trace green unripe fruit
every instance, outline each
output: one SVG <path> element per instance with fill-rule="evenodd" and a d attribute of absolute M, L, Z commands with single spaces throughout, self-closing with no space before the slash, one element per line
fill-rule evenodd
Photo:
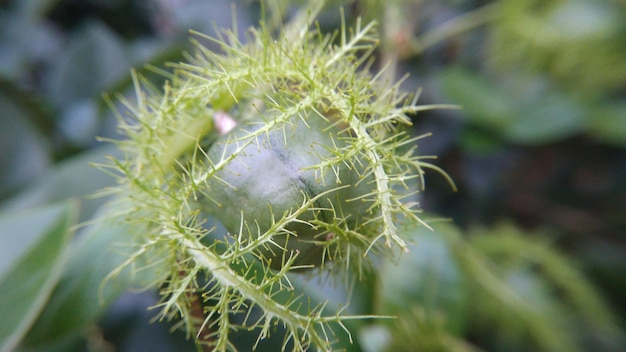
<path fill-rule="evenodd" d="M 305 202 L 327 191 L 298 217 L 298 221 L 291 222 L 284 228 L 292 234 L 276 236 L 272 240 L 279 246 L 270 246 L 260 253 L 272 261 L 272 268 L 282 268 L 283 257 L 288 258 L 291 253 L 298 254 L 295 265 L 318 265 L 329 258 L 324 258 L 324 242 L 336 235 L 323 224 L 332 224 L 339 217 L 346 219 L 343 224 L 349 226 L 361 226 L 372 203 L 356 198 L 372 192 L 372 183 L 363 179 L 363 170 L 349 162 L 339 162 L 322 173 L 316 166 L 336 157 L 335 153 L 350 143 L 352 137 L 347 130 L 334 126 L 332 122 L 312 112 L 305 120 L 295 116 L 285 125 L 268 132 L 249 136 L 259 125 L 240 125 L 219 139 L 208 151 L 208 155 L 214 165 L 236 153 L 224 167 L 220 168 L 208 184 L 211 201 L 206 204 L 208 211 L 218 218 L 231 233 L 237 234 L 241 232 L 244 236 L 257 236 L 265 232 L 286 214 L 290 214 L 302 207 Z M 286 254 L 280 247 L 286 248 Z"/>

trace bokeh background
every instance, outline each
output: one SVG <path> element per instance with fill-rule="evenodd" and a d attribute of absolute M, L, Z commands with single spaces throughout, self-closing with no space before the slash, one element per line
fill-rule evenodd
<path fill-rule="evenodd" d="M 521 238 L 538 243 L 583 275 L 612 317 L 594 323 L 594 310 L 583 314 L 586 318 L 561 325 L 571 333 L 602 325 L 577 346 L 583 350 L 618 351 L 624 341 L 623 324 L 626 319 L 626 4 L 624 0 L 468 0 L 330 1 L 319 17 L 321 30 L 332 31 L 340 26 L 339 6 L 343 6 L 349 23 L 359 16 L 380 22 L 381 42 L 374 69 L 389 63 L 388 79 L 398 79 L 409 73 L 402 87 L 414 91 L 422 87 L 421 104 L 457 103 L 463 109 L 427 111 L 414 116 L 414 134 L 433 133 L 419 142 L 419 154 L 437 156 L 436 164 L 448 172 L 456 184 L 457 192 L 437 172 L 428 173 L 422 206 L 428 213 L 451 220 L 440 231 L 454 233 L 481 250 L 491 264 L 535 308 L 546 313 L 567 300 L 562 296 L 583 286 L 556 284 L 559 280 L 577 282 L 577 275 L 510 276 L 509 269 L 520 275 L 519 265 L 535 273 L 550 265 L 537 258 Z M 9 297 L 9 279 L 36 244 L 48 234 L 62 220 L 74 224 L 90 220 L 107 198 L 90 197 L 115 180 L 92 166 L 116 150 L 95 137 L 119 139 L 109 104 L 117 104 L 116 95 L 132 97 L 131 68 L 159 84 L 164 79 L 149 68 L 167 68 L 166 63 L 181 61 L 190 47 L 189 30 L 215 35 L 216 29 L 237 27 L 240 33 L 259 22 L 261 5 L 256 1 L 186 0 L 10 0 L 0 2 L 0 257 L 0 299 Z M 462 310 L 442 308 L 443 313 L 464 316 L 462 323 L 431 323 L 422 286 L 433 282 L 415 279 L 423 284 L 399 298 L 378 289 L 383 298 L 417 301 L 399 329 L 373 325 L 363 329 L 349 349 L 371 351 L 393 348 L 407 351 L 431 331 L 452 331 L 458 350 L 516 351 L 567 350 L 560 346 L 533 342 L 537 333 L 515 324 L 501 322 L 489 315 L 489 298 L 482 306 L 466 293 Z M 153 292 L 123 295 L 106 305 L 96 301 L 70 300 L 77 316 L 87 316 L 74 325 L 77 338 L 60 345 L 74 350 L 165 351 L 194 350 L 181 332 L 169 333 L 169 323 L 149 323 L 154 314 L 145 309 L 159 299 Z M 61 291 L 68 271 L 59 263 L 33 294 L 37 302 L 22 318 L 12 317 L 6 324 L 26 323 L 20 335 L 45 344 L 44 332 L 39 337 L 28 329 L 48 303 L 53 291 Z M 427 235 L 407 265 L 412 268 L 425 268 L 449 254 L 450 242 L 438 242 Z M 275 1 L 268 9 L 285 20 L 302 8 L 304 1 Z M 447 291 L 465 290 L 475 278 L 466 273 L 462 285 L 454 280 L 458 270 L 438 280 Z M 76 240 L 66 235 L 49 263 L 66 255 Z M 411 271 L 391 270 L 384 275 L 409 275 L 402 279 L 412 283 Z M 516 239 L 498 244 L 479 242 L 489 237 Z M 420 350 L 448 350 L 436 344 Z M 433 248 L 444 248 L 438 257 L 433 257 Z M 574 312 L 590 305 L 572 304 Z M 485 308 L 480 312 L 471 311 L 473 304 Z M 400 285 L 391 278 L 386 287 Z"/>

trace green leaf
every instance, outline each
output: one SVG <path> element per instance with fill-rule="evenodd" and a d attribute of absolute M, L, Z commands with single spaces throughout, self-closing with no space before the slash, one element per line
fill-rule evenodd
<path fill-rule="evenodd" d="M 441 317 L 445 320 L 448 331 L 457 334 L 462 332 L 465 324 L 467 303 L 466 290 L 462 274 L 448 242 L 452 238 L 459 236 L 458 229 L 452 225 L 444 223 L 433 224 L 433 230 L 422 226 L 404 230 L 404 235 L 416 244 L 410 248 L 410 253 L 402 255 L 397 264 L 386 262 L 381 271 L 380 302 L 383 311 L 377 314 L 386 314 L 399 315 L 406 314 L 412 305 L 420 306 L 429 318 Z"/>
<path fill-rule="evenodd" d="M 30 1 L 24 1 L 16 3 L 19 12 L 30 17 L 38 20 L 42 18 L 55 6 L 57 6 L 57 3 L 61 1 L 58 0 L 34 0 Z"/>
<path fill-rule="evenodd" d="M 123 43 L 109 28 L 99 22 L 89 22 L 71 38 L 67 50 L 59 58 L 53 67 L 47 81 L 49 97 L 51 101 L 59 107 L 63 107 L 77 100 L 93 98 L 99 96 L 103 90 L 126 74 L 130 67 Z"/>
<path fill-rule="evenodd" d="M 460 104 L 471 123 L 495 133 L 505 140 L 524 145 L 532 145 L 550 143 L 584 132 L 586 127 L 586 116 L 584 107 L 569 96 L 552 87 L 541 84 L 541 80 L 533 76 L 509 73 L 515 83 L 494 82 L 465 70 L 452 68 L 444 71 L 441 77 L 441 82 L 444 92 L 456 103 Z M 488 137 L 485 141 L 469 141 L 477 136 L 464 136 L 464 144 L 475 148 L 485 148 L 481 143 L 490 142 Z"/>
<path fill-rule="evenodd" d="M 111 186 L 115 183 L 115 179 L 92 165 L 105 163 L 108 155 L 118 156 L 120 152 L 115 148 L 110 146 L 103 148 L 99 148 L 68 159 L 47 169 L 45 173 L 31 184 L 22 192 L 0 204 L 0 211 L 31 208 L 62 201 L 71 197 L 81 198 L 81 207 L 80 222 L 88 220 L 106 200 L 104 197 L 90 197 L 103 188 Z"/>
<path fill-rule="evenodd" d="M 600 141 L 620 147 L 626 146 L 626 101 L 609 104 L 604 104 L 593 110 L 593 120 L 589 127 L 590 129 L 590 134 Z"/>
<path fill-rule="evenodd" d="M 612 314 L 589 281 L 575 268 L 570 259 L 558 253 L 544 234 L 530 234 L 506 222 L 487 229 L 473 229 L 466 245 L 458 246 L 457 258 L 463 265 L 463 269 L 468 278 L 472 299 L 471 312 L 473 319 L 471 334 L 479 336 L 490 344 L 509 350 L 581 351 L 585 349 L 584 341 L 595 332 L 604 339 L 610 340 L 618 335 Z M 578 327 L 578 331 L 573 330 L 574 325 Z"/>
<path fill-rule="evenodd" d="M 462 112 L 466 114 L 470 122 L 489 128 L 498 130 L 506 127 L 513 121 L 516 113 L 516 108 L 515 103 L 511 97 L 491 82 L 482 77 L 465 70 L 458 68 L 445 69 L 441 74 L 440 81 L 442 89 L 447 96 L 451 99 L 453 103 L 461 105 Z"/>
<path fill-rule="evenodd" d="M 570 137 L 576 134 L 584 132 L 585 127 L 585 119 L 584 108 L 568 96 L 559 93 L 553 90 L 544 93 L 544 96 L 521 107 L 517 113 L 517 119 L 505 129 L 504 133 L 507 139 L 520 144 L 532 145 L 550 143 Z"/>
<path fill-rule="evenodd" d="M 463 150 L 471 154 L 478 155 L 484 155 L 492 153 L 502 148 L 502 137 L 496 136 L 492 133 L 479 128 L 466 128 L 459 137 L 459 144 Z"/>
<path fill-rule="evenodd" d="M 62 272 L 67 256 L 67 247 L 71 233 L 70 228 L 77 216 L 77 203 L 67 202 L 26 213 L 6 214 L 0 218 L 0 310 L 3 316 L 0 322 L 0 350 L 5 351 L 12 350 L 29 329 L 45 305 Z"/>
<path fill-rule="evenodd" d="M 157 280 L 155 271 L 151 270 L 134 271 L 126 270 L 119 272 L 117 276 L 106 283 L 104 279 L 129 257 L 128 251 L 134 249 L 130 247 L 130 236 L 125 224 L 101 220 L 83 233 L 71 252 L 67 267 L 58 285 L 45 309 L 24 340 L 23 346 L 30 351 L 39 351 L 64 350 L 67 345 L 83 335 L 115 299 L 135 285 L 145 285 Z M 143 263 L 135 263 L 134 268 L 140 267 Z"/>
<path fill-rule="evenodd" d="M 35 127 L 36 122 L 41 119 L 38 111 L 31 102 L 21 99 L 22 97 L 11 83 L 0 81 L 0 127 L 0 150 L 3 150 L 0 154 L 0 199 L 12 193 L 41 174 L 50 162 L 48 139 Z"/>

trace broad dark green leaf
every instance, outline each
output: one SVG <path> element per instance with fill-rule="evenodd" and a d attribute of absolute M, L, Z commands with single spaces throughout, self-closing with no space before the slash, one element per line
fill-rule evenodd
<path fill-rule="evenodd" d="M 26 212 L 4 214 L 0 219 L 0 311 L 2 315 L 0 322 L 0 350 L 4 351 L 11 350 L 27 332 L 45 305 L 62 272 L 67 256 L 67 251 L 70 235 L 70 228 L 74 223 L 77 213 L 76 203 L 70 202 Z"/>
<path fill-rule="evenodd" d="M 466 320 L 466 310 L 467 300 L 464 279 L 447 240 L 458 236 L 458 231 L 452 224 L 439 223 L 434 225 L 432 230 L 422 226 L 404 230 L 405 236 L 416 243 L 410 249 L 410 253 L 402 255 L 397 265 L 387 261 L 381 270 L 381 283 L 379 295 L 381 311 L 376 313 L 383 314 L 400 315 L 405 314 L 409 311 L 411 306 L 420 306 L 428 317 L 433 318 L 439 316 L 445 319 L 448 330 L 455 334 L 460 334 L 463 330 Z"/>
<path fill-rule="evenodd" d="M 70 259 L 57 287 L 38 320 L 25 338 L 22 346 L 25 351 L 62 351 L 87 332 L 90 327 L 117 297 L 131 288 L 158 281 L 154 270 L 144 270 L 137 272 L 123 270 L 114 278 L 105 282 L 106 277 L 128 258 L 128 253 L 134 250 L 131 237 L 125 224 L 102 220 L 82 234 L 80 239 L 70 253 Z M 139 262 L 134 268 L 141 267 L 143 263 Z"/>
<path fill-rule="evenodd" d="M 525 145 L 533 145 L 550 143 L 584 132 L 589 118 L 584 107 L 568 95 L 547 84 L 541 84 L 541 79 L 533 76 L 510 74 L 515 84 L 492 82 L 476 74 L 460 69 L 447 69 L 441 76 L 443 90 L 454 102 L 460 104 L 470 123 L 485 129 L 510 142 Z M 474 136 L 464 136 L 464 145 L 482 148 L 491 141 L 487 138 L 483 141 L 470 141 Z"/>
<path fill-rule="evenodd" d="M 442 89 L 447 96 L 451 99 L 451 103 L 458 104 L 462 107 L 462 111 L 468 118 L 469 122 L 493 129 L 498 130 L 506 127 L 515 119 L 516 109 L 515 103 L 513 99 L 494 84 L 483 77 L 466 70 L 457 68 L 445 69 L 441 74 L 440 81 Z"/>
<path fill-rule="evenodd" d="M 10 86 L 6 83 L 0 86 L 0 137 L 0 194 L 0 199 L 12 193 L 44 172 L 42 171 L 50 164 L 49 146 L 48 141 L 32 122 L 38 119 L 32 116 L 37 113 L 32 109 L 26 106 L 24 102 L 17 99 L 11 94 Z"/>
<path fill-rule="evenodd" d="M 508 140 L 518 143 L 528 145 L 544 144 L 558 141 L 577 134 L 585 132 L 587 115 L 586 117 L 584 107 L 577 103 L 569 96 L 551 90 L 544 93 L 543 97 L 519 108 L 515 121 L 508 126 L 503 132 Z"/>
<path fill-rule="evenodd" d="M 105 187 L 112 186 L 115 182 L 115 178 L 96 168 L 93 164 L 105 164 L 107 155 L 115 155 L 120 152 L 114 147 L 105 147 L 96 149 L 66 160 L 49 168 L 25 190 L 0 205 L 0 211 L 31 208 L 64 200 L 71 197 L 81 198 L 81 208 L 80 221 L 87 221 L 106 200 L 102 197 L 91 197 Z"/>
<path fill-rule="evenodd" d="M 100 96 L 101 92 L 111 84 L 127 74 L 130 67 L 123 43 L 108 27 L 98 22 L 88 22 L 71 37 L 67 50 L 58 59 L 53 67 L 47 80 L 49 99 L 59 107 L 65 107 L 69 104 L 78 100 L 94 98 Z"/>

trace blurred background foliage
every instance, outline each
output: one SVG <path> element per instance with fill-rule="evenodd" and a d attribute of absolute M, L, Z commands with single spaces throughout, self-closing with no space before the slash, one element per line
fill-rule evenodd
<path fill-rule="evenodd" d="M 378 67 L 388 64 L 388 80 L 411 74 L 403 83 L 408 91 L 423 87 L 421 103 L 457 103 L 464 109 L 431 111 L 414 116 L 415 134 L 430 132 L 434 135 L 420 141 L 420 154 L 438 156 L 437 164 L 449 172 L 459 188 L 453 193 L 444 179 L 429 174 L 422 203 L 433 219 L 434 232 L 426 229 L 404 229 L 416 245 L 396 263 L 382 263 L 379 275 L 359 283 L 350 298 L 355 312 L 398 315 L 398 319 L 352 324 L 354 343 L 337 343 L 350 351 L 619 351 L 625 343 L 623 330 L 626 317 L 626 215 L 626 2 L 622 0 L 396 0 L 331 1 L 319 17 L 321 29 L 331 31 L 339 27 L 339 6 L 343 6 L 349 22 L 359 16 L 380 22 L 381 45 L 376 55 Z M 12 0 L 0 2 L 0 317 L 0 351 L 18 350 L 175 351 L 195 349 L 181 332 L 171 333 L 167 323 L 149 323 L 153 315 L 147 308 L 158 300 L 156 293 L 123 293 L 141 284 L 141 275 L 125 275 L 102 288 L 101 281 L 125 256 L 115 243 L 125 238 L 122 225 L 76 226 L 93 219 L 107 197 L 91 197 L 114 180 L 91 166 L 116 151 L 95 137 L 117 138 L 116 122 L 103 95 L 131 95 L 131 67 L 158 83 L 164 79 L 149 68 L 181 60 L 189 45 L 189 29 L 214 35 L 217 28 L 232 28 L 234 15 L 239 33 L 258 22 L 260 4 L 254 1 L 192 0 Z M 301 9 L 305 1 L 274 1 L 268 7 L 272 20 L 285 20 Z M 300 279 L 320 300 L 343 301 L 347 293 Z M 248 335 L 241 333 L 240 349 L 249 349 Z M 273 350 L 269 340 L 263 350 Z"/>

